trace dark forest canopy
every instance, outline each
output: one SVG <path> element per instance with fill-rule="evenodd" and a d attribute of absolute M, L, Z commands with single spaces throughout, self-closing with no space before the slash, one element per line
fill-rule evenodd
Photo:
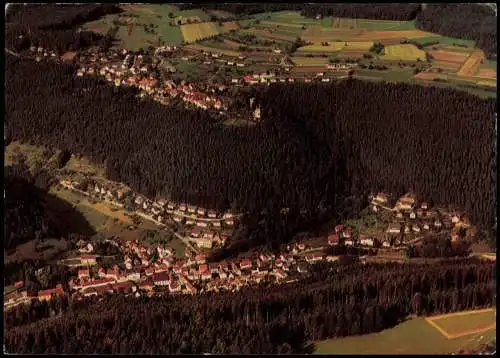
<path fill-rule="evenodd" d="M 233 293 L 209 293 L 192 296 L 169 296 L 139 299 L 115 294 L 99 302 L 93 298 L 78 302 L 62 298 L 46 303 L 35 303 L 30 307 L 19 307 L 5 314 L 5 350 L 10 353 L 129 353 L 146 354 L 204 353 L 232 353 L 236 354 L 304 352 L 305 342 L 375 332 L 393 326 L 411 314 L 425 315 L 491 307 L 496 293 L 495 263 L 467 259 L 420 265 L 383 264 L 345 265 L 323 263 L 312 267 L 310 277 L 292 284 L 280 285 L 263 284 Z M 49 321 L 39 319 L 53 316 Z"/>
<path fill-rule="evenodd" d="M 89 4 L 81 5 L 31 4 L 27 6 L 17 7 L 9 14 L 5 27 L 5 43 L 7 48 L 17 51 L 25 50 L 30 46 L 39 46 L 61 52 L 73 50 L 94 44 L 109 44 L 111 40 L 108 36 L 103 36 L 99 34 L 86 31 L 78 31 L 77 26 L 97 19 L 105 15 L 117 13 L 123 11 L 116 5 L 110 5 Z"/>
<path fill-rule="evenodd" d="M 179 5 L 181 9 L 192 9 L 201 7 L 207 9 L 227 11 L 237 15 L 244 14 L 248 15 L 266 12 L 287 11 L 300 11 L 302 15 L 309 17 L 316 17 L 316 15 L 357 18 L 370 18 L 384 20 L 409 20 L 414 19 L 420 8 L 420 4 L 408 4 L 368 3 L 364 4 L 354 3 L 341 3 L 337 4 L 325 3 L 249 3 L 208 3 L 198 4 L 194 3 L 192 4 L 183 4 Z"/>
<path fill-rule="evenodd" d="M 46 238 L 55 234 L 53 226 L 42 205 L 43 197 L 43 190 L 33 185 L 33 179 L 26 168 L 22 166 L 7 166 L 4 171 L 5 199 L 4 206 L 5 210 L 4 215 L 4 237 L 3 241 L 5 250 L 9 250 L 27 241 Z"/>
<path fill-rule="evenodd" d="M 447 36 L 472 40 L 476 41 L 476 46 L 484 50 L 486 57 L 496 59 L 497 53 L 497 19 L 493 10 L 486 6 L 480 6 L 477 4 L 453 4 L 429 4 L 426 9 L 419 13 L 416 19 L 416 25 L 419 29 Z"/>
<path fill-rule="evenodd" d="M 331 85 L 316 84 L 272 85 L 258 101 L 262 106 L 264 120 L 256 126 L 235 128 L 216 123 L 204 112 L 168 108 L 152 102 L 137 102 L 132 90 L 116 89 L 95 78 L 75 78 L 71 65 L 38 64 L 8 56 L 6 76 L 6 109 L 7 133 L 11 138 L 54 147 L 63 147 L 107 164 L 110 178 L 130 185 L 136 190 L 149 196 L 165 195 L 177 200 L 220 209 L 231 207 L 239 211 L 276 213 L 280 208 L 289 207 L 292 211 L 307 210 L 314 214 L 319 207 L 332 208 L 339 213 L 354 214 L 362 207 L 345 199 L 352 196 L 362 197 L 372 190 L 381 189 L 398 193 L 412 188 L 421 197 L 438 203 L 456 205 L 471 215 L 472 221 L 490 228 L 494 221 L 495 176 L 494 131 L 495 102 L 452 90 L 408 85 L 346 81 Z M 27 92 L 25 88 L 38 89 Z"/>

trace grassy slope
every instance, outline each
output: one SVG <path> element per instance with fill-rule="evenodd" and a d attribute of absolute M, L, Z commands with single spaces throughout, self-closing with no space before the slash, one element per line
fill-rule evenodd
<path fill-rule="evenodd" d="M 495 317 L 493 312 L 478 312 L 473 314 L 468 315 L 456 316 L 445 317 L 435 320 L 434 322 L 451 335 L 458 334 L 465 331 L 471 331 L 476 329 L 480 329 L 495 323 Z"/>
<path fill-rule="evenodd" d="M 429 354 L 445 354 L 457 351 L 458 349 L 476 345 L 478 343 L 490 340 L 496 336 L 496 330 L 491 331 L 477 335 L 467 336 L 449 340 L 422 318 L 417 318 L 405 322 L 393 328 L 377 333 L 316 342 L 315 354 Z M 479 339 L 483 336 L 482 340 Z"/>

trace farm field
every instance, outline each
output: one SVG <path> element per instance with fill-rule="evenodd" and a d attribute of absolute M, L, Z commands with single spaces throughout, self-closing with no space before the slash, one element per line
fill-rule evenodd
<path fill-rule="evenodd" d="M 322 21 L 314 19 L 303 17 L 299 12 L 289 11 L 281 11 L 279 12 L 271 12 L 258 14 L 254 15 L 254 19 L 262 20 L 280 22 L 291 24 L 297 24 L 301 26 L 304 25 L 321 25 Z"/>
<path fill-rule="evenodd" d="M 373 42 L 368 41 L 366 42 L 336 42 L 328 43 L 328 46 L 318 45 L 320 44 L 314 45 L 310 45 L 301 47 L 296 51 L 299 53 L 303 52 L 316 53 L 314 52 L 320 53 L 335 52 L 343 50 L 360 50 L 367 51 L 373 46 Z"/>
<path fill-rule="evenodd" d="M 353 77 L 362 79 L 375 80 L 381 80 L 395 82 L 405 82 L 410 81 L 413 77 L 413 71 L 405 69 L 401 69 L 397 69 L 381 71 L 375 70 L 356 70 Z"/>
<path fill-rule="evenodd" d="M 120 26 L 117 36 L 119 40 L 119 47 L 125 48 L 131 50 L 137 50 L 150 44 L 157 45 L 159 38 L 169 44 L 181 44 L 183 40 L 181 32 L 178 26 L 172 26 L 168 23 L 174 21 L 167 16 L 172 13 L 174 17 L 184 14 L 186 11 L 178 11 L 177 7 L 169 5 L 150 4 L 148 5 L 134 5 L 130 4 L 121 6 L 124 11 L 119 17 L 116 15 L 108 15 L 99 20 L 86 23 L 83 28 L 104 34 L 112 25 L 114 19 L 128 19 L 134 24 L 152 24 L 156 25 L 155 32 L 158 34 L 145 33 L 141 25 L 133 25 L 131 35 L 128 34 L 128 26 Z M 137 17 L 126 17 L 130 14 Z"/>
<path fill-rule="evenodd" d="M 70 224 L 80 231 L 87 231 L 88 230 L 85 226 L 89 225 L 96 232 L 103 230 L 106 226 L 110 217 L 105 215 L 97 210 L 85 204 L 86 200 L 82 195 L 63 189 L 59 190 L 52 189 L 48 192 L 55 197 L 47 196 L 47 203 L 53 212 L 60 214 L 61 216 L 65 216 Z M 87 222 L 77 222 L 76 217 L 68 216 L 68 209 L 67 204 L 68 204 L 81 214 L 86 221 Z"/>
<path fill-rule="evenodd" d="M 425 52 L 419 49 L 413 44 L 402 44 L 400 45 L 393 45 L 385 47 L 385 53 L 384 58 L 390 60 L 396 60 L 415 61 L 419 60 L 425 62 L 426 58 Z"/>
<path fill-rule="evenodd" d="M 240 52 L 210 46 L 206 46 L 201 44 L 192 44 L 185 46 L 186 49 L 190 49 L 198 51 L 204 51 L 212 53 L 220 53 L 226 56 L 232 57 L 236 57 L 240 56 Z"/>
<path fill-rule="evenodd" d="M 359 36 L 363 33 L 363 30 L 358 29 L 340 28 L 327 28 L 321 27 L 315 26 L 317 27 L 310 27 L 303 31 L 302 37 L 305 41 L 309 41 L 314 44 L 318 44 L 325 41 L 329 42 L 340 41 L 349 41 Z M 369 39 L 367 40 L 359 40 L 362 41 L 370 41 Z"/>
<path fill-rule="evenodd" d="M 411 39 L 427 37 L 433 34 L 419 30 L 408 30 L 396 31 L 390 30 L 392 31 L 366 31 L 362 33 L 354 39 L 357 41 L 374 41 L 376 40 L 384 42 L 384 40 L 395 40 Z"/>
<path fill-rule="evenodd" d="M 238 30 L 240 27 L 238 23 L 234 21 L 223 22 L 222 26 L 218 26 L 219 32 L 224 33 L 229 32 L 233 30 Z"/>
<path fill-rule="evenodd" d="M 294 36 L 286 34 L 275 32 L 271 30 L 267 29 L 256 29 L 254 30 L 243 30 L 239 32 L 242 34 L 247 34 L 254 35 L 261 38 L 269 40 L 278 40 L 290 42 L 294 42 L 298 36 Z"/>
<path fill-rule="evenodd" d="M 332 20 L 332 27 L 335 28 L 359 28 L 359 19 L 345 18 L 334 17 Z"/>
<path fill-rule="evenodd" d="M 487 331 L 497 327 L 496 326 L 495 309 L 484 309 L 475 311 L 455 313 L 426 318 L 426 320 L 447 338 L 451 339 Z"/>
<path fill-rule="evenodd" d="M 496 71 L 495 71 L 491 69 L 479 69 L 477 76 L 478 77 L 487 79 L 496 80 Z"/>
<path fill-rule="evenodd" d="M 424 44 L 432 42 L 439 42 L 439 44 L 452 45 L 456 44 L 461 45 L 463 45 L 472 48 L 476 45 L 474 40 L 466 40 L 448 37 L 444 36 L 437 35 L 433 35 L 431 36 L 419 38 L 416 38 L 413 40 L 420 44 Z"/>
<path fill-rule="evenodd" d="M 460 52 L 441 50 L 432 50 L 428 52 L 436 61 L 448 62 L 453 63 L 463 64 L 467 59 L 468 55 L 466 53 Z"/>
<path fill-rule="evenodd" d="M 290 59 L 298 66 L 318 66 L 325 65 L 329 62 L 328 58 L 322 57 L 295 57 L 295 56 Z"/>
<path fill-rule="evenodd" d="M 358 27 L 360 28 L 372 30 L 389 30 L 394 31 L 411 30 L 415 29 L 415 23 L 412 21 L 398 21 L 384 20 L 380 20 L 358 19 Z"/>
<path fill-rule="evenodd" d="M 216 22 L 210 22 L 208 23 L 202 23 L 181 25 L 180 28 L 185 42 L 188 43 L 192 42 L 206 38 L 219 34 Z"/>
<path fill-rule="evenodd" d="M 470 55 L 467 59 L 466 61 L 460 69 L 457 74 L 460 76 L 473 76 L 477 71 L 480 65 L 482 60 L 484 60 L 484 53 L 481 51 L 476 51 Z"/>
<path fill-rule="evenodd" d="M 212 15 L 216 16 L 216 17 L 221 19 L 232 18 L 234 15 L 228 12 L 220 10 L 208 10 L 209 14 Z"/>
<path fill-rule="evenodd" d="M 473 348 L 482 343 L 487 343 L 496 337 L 496 329 L 481 333 L 464 336 L 453 339 L 449 339 L 444 336 L 423 318 L 415 318 L 404 322 L 390 329 L 378 333 L 321 341 L 315 343 L 315 354 L 392 354 L 396 355 L 413 354 L 449 354 L 463 348 Z"/>

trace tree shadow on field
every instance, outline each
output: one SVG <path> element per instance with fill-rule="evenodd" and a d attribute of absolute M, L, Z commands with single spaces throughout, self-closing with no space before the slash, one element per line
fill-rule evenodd
<path fill-rule="evenodd" d="M 58 234 L 63 237 L 67 238 L 69 234 L 78 234 L 90 237 L 96 234 L 95 229 L 90 224 L 82 213 L 81 213 L 68 202 L 50 193 L 46 193 L 44 199 L 45 203 L 44 204 L 47 214 L 50 218 Z"/>

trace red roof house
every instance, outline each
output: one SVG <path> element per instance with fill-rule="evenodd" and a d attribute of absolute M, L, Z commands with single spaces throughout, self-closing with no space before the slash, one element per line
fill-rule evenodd
<path fill-rule="evenodd" d="M 240 268 L 243 269 L 251 268 L 252 266 L 252 261 L 247 259 L 245 259 L 240 262 Z"/>
<path fill-rule="evenodd" d="M 328 236 L 328 244 L 333 246 L 334 245 L 338 245 L 339 243 L 339 238 L 338 234 L 332 234 Z"/>

